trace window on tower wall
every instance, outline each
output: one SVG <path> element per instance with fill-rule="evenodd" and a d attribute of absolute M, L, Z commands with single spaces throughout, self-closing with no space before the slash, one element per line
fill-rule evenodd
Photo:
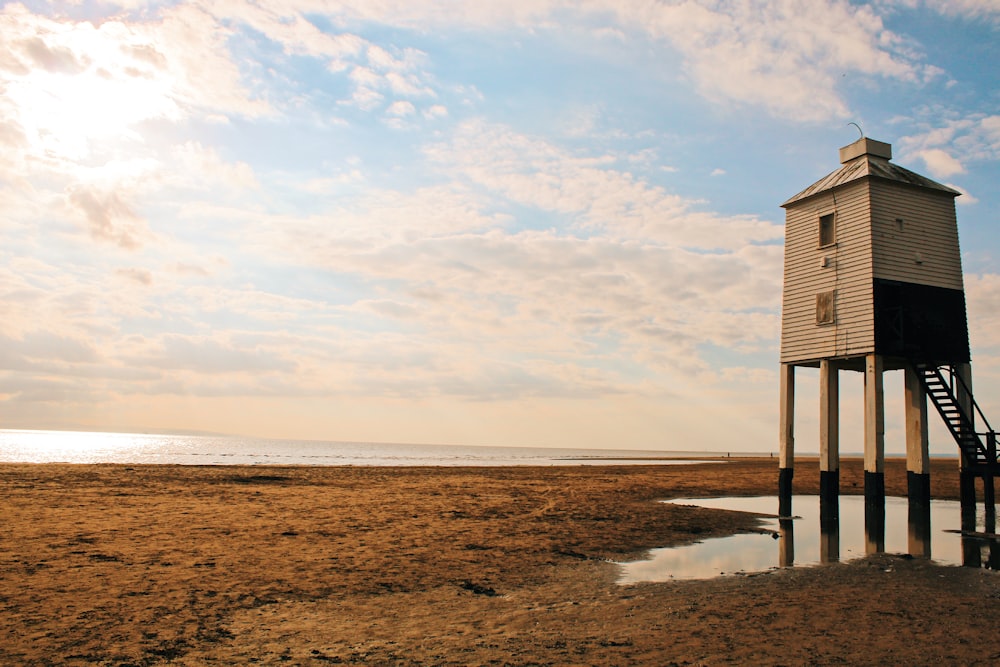
<path fill-rule="evenodd" d="M 817 294 L 816 299 L 816 322 L 818 325 L 831 324 L 835 324 L 835 291 L 829 291 Z"/>
<path fill-rule="evenodd" d="M 819 246 L 827 246 L 836 243 L 835 224 L 835 217 L 833 213 L 823 215 L 819 217 Z"/>

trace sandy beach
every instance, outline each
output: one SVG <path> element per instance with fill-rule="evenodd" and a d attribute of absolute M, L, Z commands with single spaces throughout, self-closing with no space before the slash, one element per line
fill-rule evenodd
<path fill-rule="evenodd" d="M 649 548 L 689 543 L 703 537 L 757 529 L 756 519 L 745 514 L 655 503 L 670 497 L 774 494 L 777 474 L 773 459 L 742 460 L 679 466 L 440 468 L 93 466 L 0 464 L 2 527 L 0 549 L 0 665 L 451 665 L 1000 664 L 1000 572 L 943 566 L 893 553 L 852 562 L 709 580 L 619 586 L 613 562 L 639 558 Z M 935 460 L 931 483 L 934 498 L 957 498 L 955 462 Z M 815 461 L 801 461 L 796 470 L 796 493 L 816 493 L 818 478 Z M 861 462 L 845 459 L 840 477 L 843 493 L 862 492 Z M 887 464 L 887 493 L 905 496 L 905 467 L 895 459 Z"/>

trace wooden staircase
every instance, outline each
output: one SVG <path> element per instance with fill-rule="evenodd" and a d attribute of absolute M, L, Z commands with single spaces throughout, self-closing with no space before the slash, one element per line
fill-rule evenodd
<path fill-rule="evenodd" d="M 991 427 L 974 399 L 971 391 L 954 367 L 917 363 L 913 367 L 925 390 L 964 455 L 967 468 L 978 475 L 996 475 L 1000 473 L 995 431 Z M 983 430 L 976 431 L 977 420 Z"/>

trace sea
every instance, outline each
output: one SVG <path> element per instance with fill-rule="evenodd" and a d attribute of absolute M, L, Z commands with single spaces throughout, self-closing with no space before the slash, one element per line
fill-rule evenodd
<path fill-rule="evenodd" d="M 620 450 L 491 446 L 471 446 L 270 439 L 222 435 L 200 435 L 0 429 L 0 462 L 93 464 L 98 463 L 206 465 L 416 466 L 617 465 L 644 464 L 683 465 L 726 457 L 727 453 L 679 451 Z"/>

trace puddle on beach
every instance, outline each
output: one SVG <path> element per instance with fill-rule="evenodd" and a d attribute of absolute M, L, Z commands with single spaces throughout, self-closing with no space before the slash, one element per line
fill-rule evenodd
<path fill-rule="evenodd" d="M 906 498 L 886 497 L 883 532 L 879 534 L 877 518 L 872 520 L 866 532 L 864 496 L 841 496 L 839 500 L 839 520 L 821 522 L 819 496 L 794 496 L 792 504 L 794 519 L 778 519 L 775 515 L 778 509 L 778 496 L 738 498 L 674 499 L 670 503 L 773 515 L 761 520 L 761 527 L 768 532 L 761 534 L 742 534 L 710 539 L 681 547 L 653 549 L 648 560 L 621 564 L 620 584 L 688 579 L 706 579 L 724 575 L 757 573 L 790 566 L 811 566 L 823 563 L 854 560 L 870 553 L 898 553 L 931 559 L 940 564 L 1000 568 L 1000 541 L 961 535 L 960 502 L 932 500 L 929 510 L 911 512 Z M 985 531 L 987 519 L 983 505 L 978 503 L 975 531 L 994 533 L 996 529 Z"/>

